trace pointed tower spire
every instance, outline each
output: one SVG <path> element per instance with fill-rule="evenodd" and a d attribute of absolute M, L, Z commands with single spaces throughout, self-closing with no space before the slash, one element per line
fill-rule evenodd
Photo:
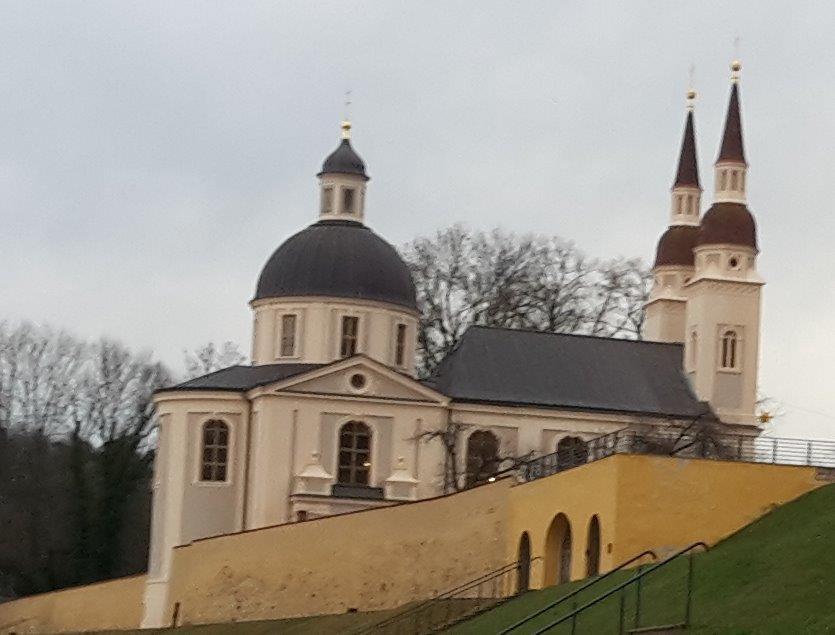
<path fill-rule="evenodd" d="M 698 397 L 708 402 L 722 422 L 739 426 L 755 426 L 760 329 L 761 286 L 765 283 L 755 268 L 758 251 L 755 219 L 746 205 L 747 165 L 743 149 L 739 91 L 740 62 L 731 63 L 731 92 L 719 154 L 715 166 L 715 201 L 702 217 L 696 246 L 694 275 L 687 286 L 688 294 L 686 309 L 685 370 Z"/>
<path fill-rule="evenodd" d="M 695 135 L 694 112 L 694 102 L 697 94 L 692 88 L 687 91 L 687 113 L 676 174 L 672 188 L 670 226 L 684 225 L 695 226 L 699 225 L 700 203 L 701 189 L 698 168 Z"/>
<path fill-rule="evenodd" d="M 693 102 L 696 96 L 696 92 L 692 89 L 687 92 L 688 105 L 687 108 L 687 113 L 678 166 L 673 188 L 680 187 L 700 187 L 696 150 L 694 126 Z"/>
<path fill-rule="evenodd" d="M 742 64 L 738 61 L 734 61 L 731 66 L 732 70 L 732 85 L 721 146 L 717 162 L 729 161 L 746 163 L 743 144 L 739 97 L 739 73 Z"/>
<path fill-rule="evenodd" d="M 742 65 L 737 59 L 731 63 L 731 80 L 732 84 L 720 150 L 715 165 L 715 202 L 727 202 L 746 203 L 745 197 L 747 170 L 747 162 L 745 156 L 742 131 L 739 89 L 739 76 Z"/>
<path fill-rule="evenodd" d="M 687 93 L 687 112 L 676 175 L 672 188 L 669 226 L 658 241 L 653 269 L 653 284 L 646 307 L 646 318 L 643 331 L 644 338 L 651 341 L 683 342 L 685 335 L 685 307 L 687 299 L 686 287 L 694 272 L 694 249 L 699 233 L 701 190 L 698 171 L 693 106 L 696 94 L 692 87 Z"/>

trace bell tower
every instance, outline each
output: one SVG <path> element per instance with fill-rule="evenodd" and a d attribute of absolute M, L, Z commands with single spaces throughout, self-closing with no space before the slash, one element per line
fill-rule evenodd
<path fill-rule="evenodd" d="M 701 189 L 698 170 L 694 126 L 694 101 L 697 94 L 692 89 L 687 92 L 687 114 L 676 175 L 671 191 L 671 201 L 669 226 L 658 242 L 655 261 L 652 269 L 653 283 L 646 309 L 644 336 L 647 340 L 665 342 L 683 342 L 685 337 L 686 285 L 691 281 L 694 271 L 694 249 L 699 231 Z"/>
<path fill-rule="evenodd" d="M 755 425 L 760 325 L 761 290 L 764 282 L 755 268 L 758 251 L 755 220 L 746 203 L 747 173 L 748 166 L 744 150 L 740 108 L 739 73 L 742 65 L 735 60 L 732 64 L 731 91 L 722 141 L 714 172 L 714 202 L 702 219 L 694 252 L 695 257 L 693 278 L 687 285 L 685 357 L 685 368 L 695 391 L 701 399 L 708 401 L 724 423 Z"/>

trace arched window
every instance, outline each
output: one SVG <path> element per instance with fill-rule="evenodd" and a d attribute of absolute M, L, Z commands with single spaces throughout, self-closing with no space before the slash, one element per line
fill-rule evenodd
<path fill-rule="evenodd" d="M 368 485 L 371 465 L 371 446 L 372 434 L 370 429 L 366 424 L 356 421 L 351 421 L 341 426 L 339 438 L 339 454 L 337 480 L 340 484 L 359 485 Z"/>
<path fill-rule="evenodd" d="M 497 438 L 492 432 L 481 430 L 470 435 L 467 445 L 466 485 L 469 487 L 481 482 L 485 481 L 497 472 L 499 463 L 498 455 L 499 443 Z"/>
<path fill-rule="evenodd" d="M 691 369 L 695 370 L 697 363 L 697 357 L 698 335 L 694 329 L 690 336 L 690 349 L 689 353 L 690 363 Z"/>
<path fill-rule="evenodd" d="M 588 529 L 586 556 L 586 576 L 589 577 L 599 575 L 600 559 L 600 528 L 598 516 L 595 515 L 591 518 Z"/>
<path fill-rule="evenodd" d="M 571 527 L 567 517 L 562 513 L 558 513 L 551 522 L 546 535 L 545 560 L 545 586 L 559 584 L 571 581 L 572 557 L 572 536 Z"/>
<path fill-rule="evenodd" d="M 202 434 L 202 449 L 201 480 L 209 482 L 225 482 L 227 477 L 229 441 L 229 428 L 225 422 L 218 420 L 210 420 L 203 425 Z"/>
<path fill-rule="evenodd" d="M 531 558 L 530 539 L 527 532 L 523 532 L 519 543 L 517 567 L 517 594 L 523 593 L 529 590 L 530 582 L 530 570 Z"/>
<path fill-rule="evenodd" d="M 574 436 L 563 437 L 558 443 L 556 448 L 557 454 L 557 464 L 559 469 L 565 469 L 586 463 L 588 456 L 588 449 L 586 443 L 581 438 Z"/>
<path fill-rule="evenodd" d="M 732 190 L 736 190 L 737 188 L 737 182 L 738 174 L 735 170 L 731 172 L 731 182 L 730 189 Z"/>
<path fill-rule="evenodd" d="M 733 330 L 728 330 L 723 333 L 721 344 L 721 368 L 726 369 L 738 369 L 738 338 L 737 333 Z"/>

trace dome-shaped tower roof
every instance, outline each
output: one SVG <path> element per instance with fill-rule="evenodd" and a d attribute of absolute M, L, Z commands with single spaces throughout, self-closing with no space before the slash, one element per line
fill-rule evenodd
<path fill-rule="evenodd" d="M 675 225 L 669 227 L 662 235 L 658 242 L 654 267 L 667 266 L 694 266 L 694 255 L 693 250 L 697 243 L 700 231 L 698 226 L 692 225 Z"/>
<path fill-rule="evenodd" d="M 369 178 L 365 172 L 365 164 L 361 158 L 352 147 L 350 141 L 350 133 L 351 125 L 349 121 L 342 122 L 342 140 L 338 147 L 325 159 L 320 172 L 317 176 L 321 176 L 324 174 L 349 174 L 361 176 L 367 181 Z"/>
<path fill-rule="evenodd" d="M 756 223 L 753 216 L 745 204 L 729 202 L 719 202 L 713 204 L 702 219 L 698 240 L 698 245 L 721 244 L 729 244 L 749 247 L 757 251 Z"/>
<path fill-rule="evenodd" d="M 301 296 L 317 296 L 378 301 L 417 310 L 416 292 L 409 270 L 395 248 L 364 225 L 352 221 L 324 220 L 312 225 L 291 237 L 274 252 L 265 265 L 258 280 L 255 299 Z"/>

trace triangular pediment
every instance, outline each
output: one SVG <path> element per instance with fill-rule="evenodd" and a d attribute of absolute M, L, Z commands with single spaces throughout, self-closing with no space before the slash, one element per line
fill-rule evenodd
<path fill-rule="evenodd" d="M 265 391 L 283 393 L 298 393 L 347 396 L 361 398 L 370 398 L 442 404 L 447 401 L 447 397 L 428 387 L 411 377 L 390 368 L 365 356 L 358 355 L 275 383 L 264 387 Z"/>

